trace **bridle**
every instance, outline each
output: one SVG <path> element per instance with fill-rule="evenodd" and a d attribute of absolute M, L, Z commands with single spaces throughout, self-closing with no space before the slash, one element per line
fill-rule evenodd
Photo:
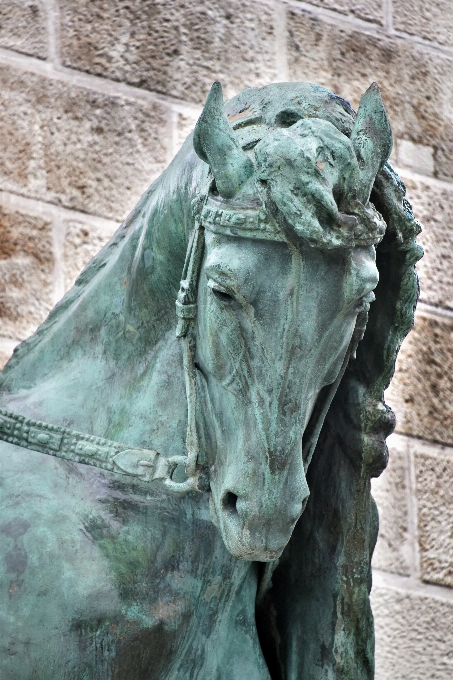
<path fill-rule="evenodd" d="M 0 440 L 22 447 L 71 461 L 90 465 L 148 482 L 161 481 L 168 490 L 181 494 L 191 491 L 209 491 L 209 482 L 205 467 L 199 464 L 199 442 L 196 419 L 197 395 L 195 360 L 195 336 L 193 329 L 197 313 L 197 302 L 198 284 L 205 242 L 205 228 L 215 233 L 279 241 L 286 241 L 285 237 L 263 210 L 258 210 L 255 202 L 238 206 L 231 202 L 226 204 L 219 199 L 204 200 L 200 216 L 195 218 L 195 225 L 189 239 L 176 305 L 177 322 L 176 337 L 182 340 L 183 364 L 187 405 L 186 455 L 164 456 L 154 450 L 132 447 L 110 440 L 86 434 L 26 417 L 4 409 L 0 409 Z M 334 383 L 322 390 L 304 434 L 303 451 L 304 468 L 308 468 L 326 415 L 351 357 L 360 339 L 357 324 L 339 373 Z M 184 466 L 186 478 L 182 483 L 171 479 L 178 466 Z"/>
<path fill-rule="evenodd" d="M 197 305 L 198 283 L 205 242 L 205 227 L 212 232 L 232 236 L 244 236 L 286 242 L 286 239 L 273 221 L 268 219 L 266 213 L 257 211 L 255 203 L 248 206 L 243 206 L 240 212 L 233 203 L 231 211 L 216 207 L 216 203 L 222 205 L 220 201 L 205 201 L 201 216 L 204 227 L 199 218 L 195 220 L 195 225 L 189 240 L 180 286 L 176 302 L 176 313 L 178 317 L 176 336 L 183 341 L 183 360 L 186 390 L 187 408 L 186 456 L 175 456 L 168 459 L 173 471 L 179 464 L 184 464 L 187 478 L 184 482 L 174 482 L 170 477 L 165 480 L 166 487 L 179 493 L 191 490 L 209 490 L 209 482 L 207 478 L 199 479 L 205 469 L 198 464 L 199 452 L 199 442 L 196 419 L 196 405 L 197 395 L 195 361 L 195 338 L 192 332 L 197 313 Z M 306 472 L 311 461 L 324 420 L 351 358 L 361 337 L 357 322 L 339 373 L 334 383 L 325 387 L 318 398 L 304 434 L 302 455 Z"/>

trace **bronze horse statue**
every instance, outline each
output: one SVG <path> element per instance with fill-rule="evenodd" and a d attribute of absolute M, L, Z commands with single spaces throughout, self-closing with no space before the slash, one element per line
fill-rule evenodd
<path fill-rule="evenodd" d="M 385 439 L 394 427 L 394 416 L 383 400 L 401 341 L 411 328 L 418 290 L 414 264 L 422 252 L 414 241 L 418 231 L 403 185 L 387 161 L 392 147 L 391 130 L 378 88 L 373 84 L 362 97 L 357 115 L 345 100 L 317 85 L 285 83 L 247 89 L 224 105 L 219 83 L 214 84 L 193 134 L 103 250 L 92 260 L 37 332 L 18 347 L 0 377 L 0 560 L 1 564 L 0 677 L 4 680 L 274 680 L 372 679 L 374 672 L 374 635 L 370 606 L 371 558 L 379 526 L 369 478 L 379 475 L 388 462 Z"/>

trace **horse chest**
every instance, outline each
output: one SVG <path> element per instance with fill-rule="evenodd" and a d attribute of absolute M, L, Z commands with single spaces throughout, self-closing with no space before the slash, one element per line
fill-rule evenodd
<path fill-rule="evenodd" d="M 13 680 L 41 679 L 50 680 L 144 680 L 162 678 L 238 678 L 229 657 L 248 667 L 250 678 L 268 678 L 257 639 L 254 621 L 256 578 L 254 565 L 236 560 L 227 553 L 200 497 L 180 499 L 168 494 L 148 494 L 146 487 L 126 488 L 118 478 L 6 445 L 1 460 L 2 501 L 0 535 L 2 646 L 0 676 Z"/>

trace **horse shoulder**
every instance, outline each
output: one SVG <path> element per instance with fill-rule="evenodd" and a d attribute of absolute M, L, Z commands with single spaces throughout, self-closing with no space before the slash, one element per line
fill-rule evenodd
<path fill-rule="evenodd" d="M 254 623 L 254 596 L 257 576 L 251 564 L 231 558 L 210 520 L 207 499 L 199 494 L 183 498 L 148 488 L 144 483 L 132 484 L 115 475 L 2 443 L 0 447 L 0 631 L 0 677 L 17 680 L 129 680 L 208 677 L 235 680 L 239 666 L 247 669 L 250 680 L 268 680 L 268 674 L 260 650 Z"/>

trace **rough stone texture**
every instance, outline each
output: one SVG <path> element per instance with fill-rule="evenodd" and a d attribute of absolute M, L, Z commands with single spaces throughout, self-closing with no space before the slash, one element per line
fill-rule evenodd
<path fill-rule="evenodd" d="M 453 185 L 441 185 L 408 176 L 402 171 L 401 176 L 406 185 L 409 199 L 413 207 L 414 213 L 422 225 L 423 230 L 417 241 L 424 247 L 425 255 L 416 266 L 420 279 L 421 301 L 435 306 L 453 309 L 453 278 L 451 274 L 453 270 L 453 231 L 451 227 L 453 223 Z"/>
<path fill-rule="evenodd" d="M 176 146 L 175 151 L 177 152 L 181 147 L 190 133 L 193 131 L 199 115 L 200 111 L 199 113 L 191 112 L 183 113 L 178 113 L 177 118 L 177 123 Z"/>
<path fill-rule="evenodd" d="M 167 112 L 164 106 L 96 93 L 92 91 L 3 67 L 0 71 L 0 107 L 2 114 L 0 125 L 0 188 L 80 210 L 121 220 L 131 210 L 142 193 L 166 165 L 171 135 L 166 133 Z"/>
<path fill-rule="evenodd" d="M 44 219 L 27 215 L 0 207 L 0 332 L 2 336 L 24 339 L 44 320 L 53 305 L 53 271 L 54 263 L 52 245 L 51 223 Z"/>
<path fill-rule="evenodd" d="M 419 449 L 415 446 L 416 489 L 418 513 L 418 527 L 421 573 L 423 580 L 441 585 L 453 587 L 453 452 L 445 448 L 445 455 L 441 452 L 428 452 Z"/>
<path fill-rule="evenodd" d="M 9 338 L 0 337 L 0 371 L 11 356 L 15 346 L 18 344 L 18 340 L 13 340 Z"/>
<path fill-rule="evenodd" d="M 345 14 L 349 14 L 366 21 L 370 21 L 383 25 L 383 3 L 378 0 L 350 0 L 309 0 L 309 4 L 340 12 Z"/>
<path fill-rule="evenodd" d="M 75 221 L 69 221 L 66 226 L 66 236 L 64 246 L 64 261 L 65 291 L 69 290 L 82 270 L 88 263 L 101 249 L 108 241 L 114 233 L 114 227 L 110 232 L 104 228 L 100 228 L 95 225 L 82 224 Z"/>
<path fill-rule="evenodd" d="M 291 79 L 312 81 L 325 86 L 347 98 L 356 107 L 363 93 L 374 80 L 380 85 L 395 137 L 434 147 L 435 174 L 440 177 L 453 178 L 453 110 L 449 94 L 452 88 L 452 74 L 451 61 L 442 55 L 429 52 L 423 47 L 410 41 L 360 33 L 354 30 L 340 28 L 327 23 L 312 13 L 288 10 L 288 66 Z"/>
<path fill-rule="evenodd" d="M 406 443 L 394 435 L 388 440 L 390 455 L 388 468 L 384 471 L 380 477 L 372 480 L 372 493 L 379 509 L 379 533 L 378 540 L 373 557 L 373 568 L 403 575 L 410 575 L 413 555 L 413 548 L 409 528 L 409 516 L 408 459 Z"/>
<path fill-rule="evenodd" d="M 0 0 L 0 47 L 7 48 L 30 55 L 45 59 L 47 55 L 47 14 L 44 0 Z"/>
<path fill-rule="evenodd" d="M 450 680 L 453 676 L 453 650 L 451 642 L 451 632 L 453 628 L 453 601 L 439 599 L 386 586 L 374 586 L 372 592 L 372 601 L 376 630 L 376 680 Z"/>
<path fill-rule="evenodd" d="M 61 40 L 62 58 L 65 65 L 192 101 L 203 102 L 213 81 L 221 80 L 227 96 L 235 94 L 248 85 L 264 84 L 276 79 L 275 10 L 269 4 L 242 0 L 229 0 L 219 3 L 214 0 L 201 0 L 196 3 L 185 0 L 176 0 L 170 3 L 163 0 L 145 0 L 135 3 L 124 0 L 63 0 L 61 4 Z"/>
<path fill-rule="evenodd" d="M 393 4 L 393 25 L 396 30 L 403 31 L 409 34 L 418 36 L 430 41 L 444 45 L 453 46 L 453 14 L 451 0 L 431 0 L 427 3 L 426 0 L 396 0 Z"/>
<path fill-rule="evenodd" d="M 11 355 L 11 353 L 6 349 L 0 346 L 0 370 L 2 369 L 9 359 Z"/>
<path fill-rule="evenodd" d="M 386 399 L 397 415 L 397 431 L 421 438 L 448 444 L 453 443 L 453 320 L 440 320 L 418 316 L 414 328 L 404 342 L 397 361 L 397 366 L 394 378 L 386 394 Z"/>
<path fill-rule="evenodd" d="M 423 175 L 432 176 L 434 173 L 434 156 L 432 147 L 420 144 L 415 144 L 407 140 L 396 140 L 398 164 Z"/>

